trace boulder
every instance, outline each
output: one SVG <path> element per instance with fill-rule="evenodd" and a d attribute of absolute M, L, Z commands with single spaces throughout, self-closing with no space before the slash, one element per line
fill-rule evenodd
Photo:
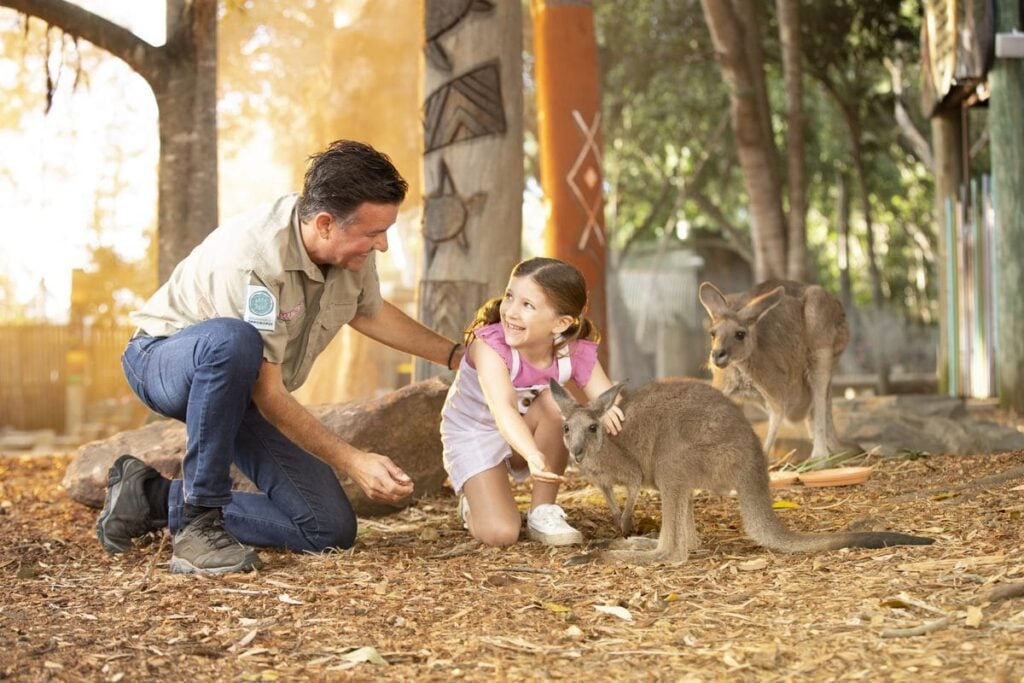
<path fill-rule="evenodd" d="M 836 430 L 842 442 L 882 456 L 894 456 L 906 451 L 919 451 L 931 454 L 986 454 L 1024 449 L 1024 435 L 1014 427 L 983 419 L 973 413 L 964 399 L 939 395 L 890 395 L 886 396 L 833 400 L 833 411 Z M 811 444 L 805 424 L 784 422 L 778 434 L 774 456 L 794 452 L 794 461 L 800 462 L 811 454 Z M 767 430 L 766 412 L 754 402 L 744 402 L 745 413 L 762 441 Z"/>
<path fill-rule="evenodd" d="M 442 465 L 439 429 L 440 412 L 449 384 L 439 377 L 413 384 L 378 398 L 349 403 L 314 406 L 309 409 L 335 434 L 360 449 L 387 455 L 411 477 L 415 485 L 414 494 L 396 506 L 370 501 L 350 479 L 342 479 L 342 484 L 357 514 L 361 516 L 383 515 L 402 509 L 421 496 L 437 492 L 447 477 Z M 185 442 L 185 425 L 175 420 L 161 420 L 138 429 L 122 432 L 104 440 L 92 442 L 81 447 L 65 473 L 63 485 L 72 499 L 91 507 L 103 507 L 107 471 L 116 458 L 123 453 L 131 453 L 171 478 L 179 477 Z M 232 469 L 236 488 L 254 490 L 253 486 L 238 470 Z"/>
<path fill-rule="evenodd" d="M 856 442 L 864 449 L 886 456 L 895 455 L 904 450 L 919 451 L 934 454 L 985 454 L 1024 449 L 1024 435 L 1011 426 L 997 424 L 972 415 L 963 399 L 938 395 L 901 395 L 835 401 L 834 406 L 836 429 L 843 439 Z"/>

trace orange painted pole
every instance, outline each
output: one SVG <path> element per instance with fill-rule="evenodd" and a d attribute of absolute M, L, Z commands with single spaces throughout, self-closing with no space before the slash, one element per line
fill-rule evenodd
<path fill-rule="evenodd" d="M 600 87 L 592 4 L 589 0 L 530 0 L 533 24 L 541 177 L 547 211 L 546 254 L 575 265 L 583 274 L 589 287 L 589 309 L 587 314 L 607 339 L 605 282 L 606 246 L 602 185 L 603 180 Z M 608 345 L 602 342 L 600 353 L 602 364 L 608 368 Z"/>

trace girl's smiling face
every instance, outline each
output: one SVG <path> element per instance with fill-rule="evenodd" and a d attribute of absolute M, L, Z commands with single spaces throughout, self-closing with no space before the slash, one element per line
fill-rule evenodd
<path fill-rule="evenodd" d="M 553 308 L 543 290 L 532 277 L 524 276 L 510 279 L 499 310 L 506 343 L 513 348 L 522 349 L 526 348 L 540 350 L 552 347 L 554 337 L 563 332 L 570 326 L 573 320 L 572 316 L 560 314 Z"/>

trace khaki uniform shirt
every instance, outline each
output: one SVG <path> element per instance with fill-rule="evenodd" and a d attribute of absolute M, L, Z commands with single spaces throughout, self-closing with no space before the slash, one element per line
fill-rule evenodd
<path fill-rule="evenodd" d="M 296 207 L 298 194 L 280 197 L 271 207 L 244 214 L 217 228 L 176 267 L 169 279 L 130 320 L 150 336 L 168 336 L 198 322 L 221 316 L 246 320 L 259 330 L 264 340 L 264 359 L 281 365 L 284 385 L 290 391 L 300 387 L 307 377 L 313 362 L 344 324 L 357 315 L 373 316 L 383 305 L 373 253 L 358 272 L 331 267 L 325 275 L 309 257 L 301 241 Z"/>

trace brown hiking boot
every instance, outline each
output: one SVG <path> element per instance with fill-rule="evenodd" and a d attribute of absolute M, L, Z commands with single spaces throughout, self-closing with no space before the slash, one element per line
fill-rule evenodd
<path fill-rule="evenodd" d="M 240 543 L 225 529 L 221 508 L 213 508 L 201 514 L 176 533 L 173 538 L 173 553 L 170 565 L 170 572 L 177 573 L 219 574 L 234 572 L 245 572 L 261 568 L 263 563 L 253 548 Z"/>

